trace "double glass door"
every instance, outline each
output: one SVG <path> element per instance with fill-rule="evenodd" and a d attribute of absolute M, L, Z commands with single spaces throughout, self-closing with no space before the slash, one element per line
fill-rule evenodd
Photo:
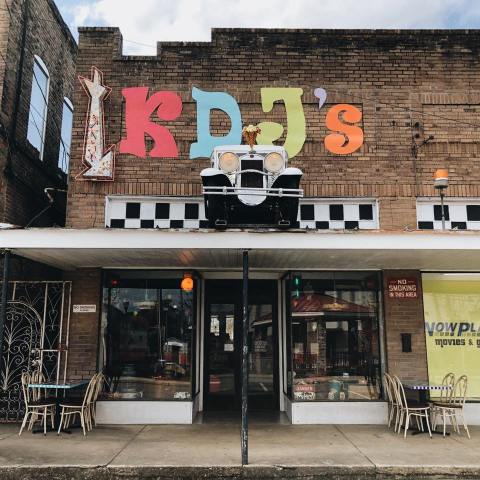
<path fill-rule="evenodd" d="M 242 325 L 242 281 L 206 281 L 205 323 L 204 402 L 205 410 L 239 410 L 241 403 L 241 357 Z M 251 280 L 249 284 L 248 329 L 248 344 L 249 348 L 248 361 L 249 375 L 248 388 L 249 410 L 278 410 L 278 341 L 276 304 L 277 306 L 277 281 Z"/>

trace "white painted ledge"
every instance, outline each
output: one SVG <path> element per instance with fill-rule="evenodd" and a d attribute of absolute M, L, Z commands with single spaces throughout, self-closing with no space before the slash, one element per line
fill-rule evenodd
<path fill-rule="evenodd" d="M 387 424 L 388 407 L 386 402 L 292 402 L 285 396 L 286 413 L 292 424 L 370 424 Z"/>
<path fill-rule="evenodd" d="M 98 424 L 121 424 L 125 425 L 132 424 L 191 424 L 196 413 L 196 402 L 158 401 L 97 401 L 97 407 L 96 418 Z"/>

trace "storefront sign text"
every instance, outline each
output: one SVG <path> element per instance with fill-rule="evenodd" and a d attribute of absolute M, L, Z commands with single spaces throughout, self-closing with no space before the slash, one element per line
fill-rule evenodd
<path fill-rule="evenodd" d="M 171 91 L 150 92 L 149 86 L 122 88 L 124 103 L 124 135 L 119 144 L 119 153 L 129 154 L 142 158 L 179 158 L 178 144 L 168 126 L 158 123 L 175 121 L 181 117 L 183 104 L 178 93 Z M 197 140 L 190 145 L 189 158 L 209 158 L 215 146 L 241 144 L 243 122 L 239 104 L 233 96 L 226 92 L 210 92 L 193 86 L 191 94 L 196 103 L 196 118 Z M 102 71 L 92 66 L 92 79 L 79 78 L 90 100 L 86 124 L 85 141 L 83 156 L 83 169 L 79 177 L 92 180 L 113 180 L 115 153 L 115 144 L 105 148 L 104 102 L 110 92 L 110 88 L 104 85 Z M 262 87 L 260 91 L 262 111 L 270 114 L 276 102 L 284 104 L 286 120 L 285 124 L 265 120 L 257 125 L 262 130 L 257 139 L 257 144 L 270 145 L 280 139 L 286 130 L 284 146 L 291 159 L 300 153 L 306 141 L 306 122 L 302 99 L 304 89 L 296 87 Z M 331 107 L 326 114 L 325 124 L 330 133 L 323 139 L 325 148 L 328 152 L 338 155 L 347 155 L 356 151 L 363 145 L 364 135 L 361 125 L 362 112 L 352 104 L 338 104 Z M 230 131 L 224 136 L 213 135 L 211 131 L 211 113 L 216 110 L 222 111 L 229 119 Z M 318 100 L 319 111 L 327 100 L 327 92 L 322 88 L 316 88 L 313 93 Z M 147 149 L 146 138 L 153 140 L 151 150 Z"/>
<path fill-rule="evenodd" d="M 398 278 L 394 279 L 388 279 L 388 297 L 398 299 L 414 299 L 418 298 L 418 283 L 416 278 Z"/>

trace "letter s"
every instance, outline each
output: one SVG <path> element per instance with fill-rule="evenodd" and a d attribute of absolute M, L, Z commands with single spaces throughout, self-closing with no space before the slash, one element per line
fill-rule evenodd
<path fill-rule="evenodd" d="M 354 106 L 347 104 L 339 104 L 332 107 L 328 112 L 326 118 L 326 126 L 329 130 L 341 133 L 333 133 L 326 136 L 324 141 L 326 149 L 332 153 L 342 155 L 353 153 L 360 148 L 363 143 L 364 137 L 363 131 L 360 127 L 350 124 L 360 122 L 362 118 L 362 112 Z M 339 117 L 342 113 L 342 118 Z"/>

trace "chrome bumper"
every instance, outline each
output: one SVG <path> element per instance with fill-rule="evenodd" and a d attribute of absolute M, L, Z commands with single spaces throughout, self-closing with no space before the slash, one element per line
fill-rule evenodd
<path fill-rule="evenodd" d="M 233 187 L 217 186 L 204 186 L 202 192 L 205 195 L 248 195 L 272 197 L 288 197 L 301 198 L 305 195 L 303 189 L 275 188 L 263 188 L 241 187 L 231 186 Z"/>

